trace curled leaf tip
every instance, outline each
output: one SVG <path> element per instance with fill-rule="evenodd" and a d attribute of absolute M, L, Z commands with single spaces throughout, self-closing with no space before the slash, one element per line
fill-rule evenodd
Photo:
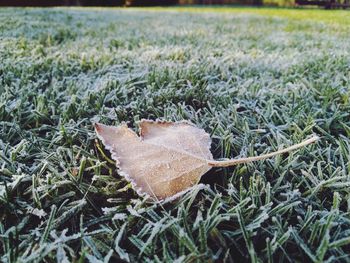
<path fill-rule="evenodd" d="M 94 123 L 94 127 L 97 132 L 99 132 L 101 129 L 101 124 L 97 123 Z"/>

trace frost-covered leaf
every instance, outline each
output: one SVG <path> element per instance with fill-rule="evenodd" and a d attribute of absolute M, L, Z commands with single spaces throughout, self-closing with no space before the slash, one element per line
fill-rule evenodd
<path fill-rule="evenodd" d="M 186 190 L 192 186 L 198 183 L 202 175 L 208 171 L 213 167 L 222 167 L 235 165 L 250 162 L 267 158 L 299 148 L 317 140 L 317 135 L 301 143 L 279 151 L 264 155 L 253 157 L 221 161 L 214 161 L 210 150 L 211 140 L 209 134 L 203 130 L 190 123 L 185 121 L 177 122 L 165 122 L 157 121 L 143 120 L 139 123 L 140 129 L 140 137 L 125 124 L 116 127 L 108 126 L 101 124 L 96 124 L 95 128 L 98 136 L 106 147 L 112 153 L 112 157 L 120 169 L 120 174 L 130 181 L 139 194 L 147 194 L 158 199 L 162 199 L 173 196 Z"/>

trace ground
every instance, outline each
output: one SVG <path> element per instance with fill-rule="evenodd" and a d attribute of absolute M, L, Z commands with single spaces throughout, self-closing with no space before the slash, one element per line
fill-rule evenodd
<path fill-rule="evenodd" d="M 252 8 L 94 9 L 2 9 L 0 15 L 0 262 L 114 262 L 121 261 L 170 262 L 349 262 L 350 245 L 350 69 L 349 12 L 340 11 Z M 268 152 L 297 143 L 315 133 L 322 137 L 319 142 L 289 154 L 228 169 L 214 169 L 203 177 L 199 185 L 174 202 L 152 203 L 138 196 L 118 173 L 108 153 L 97 139 L 93 127 L 94 122 L 116 125 L 124 121 L 133 129 L 137 129 L 137 121 L 143 118 L 170 120 L 189 120 L 211 134 L 214 158 L 246 157 Z"/>

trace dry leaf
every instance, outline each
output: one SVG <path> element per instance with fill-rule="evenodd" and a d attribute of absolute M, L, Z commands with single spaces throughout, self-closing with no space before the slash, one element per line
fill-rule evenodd
<path fill-rule="evenodd" d="M 120 174 L 130 181 L 138 194 L 147 194 L 158 199 L 163 199 L 169 197 L 186 190 L 192 186 L 198 183 L 202 175 L 208 171 L 213 167 L 222 167 L 255 161 L 267 158 L 296 149 L 316 141 L 319 137 L 315 136 L 303 142 L 279 151 L 264 155 L 239 159 L 235 159 L 224 161 L 214 161 L 210 150 L 211 140 L 209 135 L 205 131 L 186 121 L 178 122 L 165 122 L 145 120 L 141 120 L 139 124 L 140 130 L 140 137 L 125 124 L 116 127 L 99 124 L 94 124 L 98 137 L 103 143 L 107 149 L 111 151 L 112 156 L 120 170 Z"/>

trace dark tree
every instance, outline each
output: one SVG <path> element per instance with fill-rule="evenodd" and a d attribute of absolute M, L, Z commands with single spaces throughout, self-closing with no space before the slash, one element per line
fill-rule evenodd
<path fill-rule="evenodd" d="M 86 6 L 123 6 L 125 4 L 125 0 L 80 0 L 81 4 L 81 5 Z"/>
<path fill-rule="evenodd" d="M 166 6 L 178 4 L 178 0 L 126 0 L 126 5 L 129 6 Z"/>

